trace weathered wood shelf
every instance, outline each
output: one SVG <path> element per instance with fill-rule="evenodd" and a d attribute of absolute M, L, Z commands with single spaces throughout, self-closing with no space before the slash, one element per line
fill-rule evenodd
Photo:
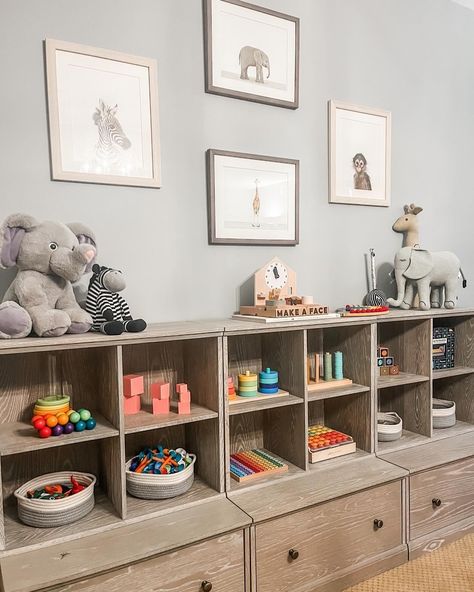
<path fill-rule="evenodd" d="M 407 385 L 424 382 L 428 382 L 430 380 L 429 376 L 414 374 L 401 371 L 399 375 L 389 376 L 379 376 L 377 380 L 377 388 L 382 389 Z"/>
<path fill-rule="evenodd" d="M 233 415 L 258 411 L 292 405 L 304 404 L 304 399 L 289 394 L 282 397 L 265 399 L 262 399 L 255 401 L 250 400 L 229 405 L 229 415 Z"/>
<path fill-rule="evenodd" d="M 466 375 L 474 373 L 474 368 L 470 367 L 458 366 L 457 367 L 445 369 L 437 370 L 433 370 L 433 380 L 437 380 L 440 379 Z"/>
<path fill-rule="evenodd" d="M 400 439 L 389 442 L 378 442 L 378 451 L 381 455 L 416 446 L 422 445 L 430 442 L 430 438 L 407 430 L 403 430 Z"/>
<path fill-rule="evenodd" d="M 196 404 L 191 403 L 191 414 L 178 414 L 173 412 L 163 415 L 153 415 L 150 407 L 145 404 L 145 409 L 136 414 L 125 416 L 125 432 L 126 434 L 162 428 L 177 425 L 217 418 L 218 413 Z"/>
<path fill-rule="evenodd" d="M 317 401 L 330 398 L 341 397 L 354 394 L 368 392 L 371 390 L 370 386 L 366 386 L 358 384 L 352 383 L 354 384 L 345 387 L 337 388 L 325 389 L 314 392 L 308 392 L 308 401 Z"/>

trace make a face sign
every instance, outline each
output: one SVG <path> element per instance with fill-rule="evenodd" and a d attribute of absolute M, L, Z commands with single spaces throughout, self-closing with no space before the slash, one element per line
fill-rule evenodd
<path fill-rule="evenodd" d="M 281 290 L 288 282 L 288 272 L 284 264 L 278 261 L 271 263 L 267 268 L 265 272 L 265 282 L 267 286 L 271 289 L 277 289 Z"/>
<path fill-rule="evenodd" d="M 330 203 L 340 203 L 361 205 L 390 206 L 390 112 L 351 105 L 330 100 L 329 114 L 330 120 Z"/>
<path fill-rule="evenodd" d="M 206 76 L 206 92 L 296 109 L 298 105 L 299 33 L 299 19 L 285 14 L 237 0 L 205 0 Z"/>

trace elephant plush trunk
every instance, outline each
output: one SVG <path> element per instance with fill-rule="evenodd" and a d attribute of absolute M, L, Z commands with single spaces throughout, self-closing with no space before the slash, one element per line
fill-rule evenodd
<path fill-rule="evenodd" d="M 393 307 L 400 307 L 403 301 L 405 295 L 406 279 L 402 272 L 396 270 L 395 273 L 398 294 L 396 300 L 392 298 L 387 299 L 387 303 Z"/>
<path fill-rule="evenodd" d="M 267 72 L 268 70 L 267 76 L 267 80 L 270 76 L 270 64 L 268 63 L 266 67 L 267 67 Z"/>

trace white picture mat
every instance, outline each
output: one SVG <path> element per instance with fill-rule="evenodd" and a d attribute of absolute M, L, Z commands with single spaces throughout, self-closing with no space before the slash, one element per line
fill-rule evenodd
<path fill-rule="evenodd" d="M 141 178 L 153 178 L 153 155 L 151 121 L 149 69 L 144 66 L 61 50 L 56 51 L 56 71 L 59 126 L 62 167 L 65 172 L 108 174 Z M 98 140 L 98 129 L 93 120 L 93 115 L 101 99 L 109 106 L 118 105 L 117 117 L 131 145 L 129 150 L 118 150 L 118 161 L 111 166 L 103 163 L 96 158 L 95 150 Z"/>
<path fill-rule="evenodd" d="M 335 124 L 335 168 L 336 173 L 335 186 L 337 196 L 350 197 L 384 201 L 386 197 L 387 123 L 386 117 L 337 108 Z M 370 177 L 372 190 L 358 190 L 354 188 L 354 174 L 353 157 L 358 153 L 362 153 L 368 162 L 366 171 Z"/>
<path fill-rule="evenodd" d="M 296 165 L 292 164 L 252 159 L 215 155 L 214 160 L 215 186 L 215 233 L 217 239 L 291 240 L 295 240 Z M 256 188 L 255 179 L 259 179 L 258 188 L 260 198 L 259 227 L 252 226 L 255 220 L 252 206 Z"/>
<path fill-rule="evenodd" d="M 222 0 L 213 0 L 212 25 L 212 75 L 213 85 L 241 92 L 288 101 L 295 101 L 296 29 L 295 22 L 276 17 L 268 14 L 229 3 Z M 250 67 L 248 71 L 249 80 L 240 80 L 239 52 L 243 46 L 251 46 L 263 50 L 269 57 L 271 77 L 267 80 L 267 69 L 263 68 L 264 84 L 255 82 L 255 68 Z"/>

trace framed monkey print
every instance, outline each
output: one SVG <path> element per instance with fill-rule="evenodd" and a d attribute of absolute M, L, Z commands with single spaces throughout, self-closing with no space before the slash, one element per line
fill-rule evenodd
<path fill-rule="evenodd" d="M 241 99 L 294 109 L 298 108 L 299 66 L 299 18 L 291 16 L 239 0 L 203 0 L 204 14 L 205 42 L 206 92 Z"/>
<path fill-rule="evenodd" d="M 391 140 L 391 113 L 386 111 L 348 104 L 337 101 L 329 101 L 329 202 L 359 205 L 390 206 Z"/>

